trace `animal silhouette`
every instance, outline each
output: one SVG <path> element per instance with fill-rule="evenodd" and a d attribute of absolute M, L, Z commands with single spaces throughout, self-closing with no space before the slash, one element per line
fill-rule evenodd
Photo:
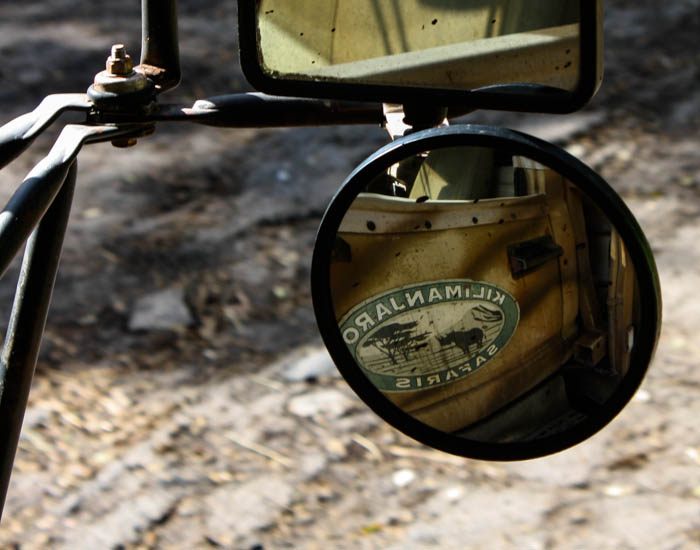
<path fill-rule="evenodd" d="M 454 344 L 461 349 L 463 353 L 468 354 L 470 346 L 475 345 L 478 350 L 483 344 L 484 332 L 479 328 L 473 328 L 466 331 L 453 331 L 444 336 L 437 335 L 437 338 L 442 347 Z"/>

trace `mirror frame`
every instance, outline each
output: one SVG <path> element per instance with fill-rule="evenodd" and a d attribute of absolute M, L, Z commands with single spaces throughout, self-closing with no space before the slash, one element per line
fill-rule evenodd
<path fill-rule="evenodd" d="M 240 61 L 244 75 L 251 85 L 259 91 L 273 95 L 408 104 L 419 103 L 442 107 L 451 107 L 467 110 L 485 109 L 550 113 L 569 113 L 580 109 L 595 95 L 602 81 L 603 65 L 603 0 L 580 0 L 581 61 L 581 76 L 577 88 L 572 91 L 557 90 L 535 84 L 505 84 L 488 86 L 474 90 L 457 90 L 449 89 L 335 82 L 323 82 L 290 78 L 274 78 L 265 72 L 257 45 L 256 0 L 238 0 L 238 22 Z"/>
<path fill-rule="evenodd" d="M 661 296 L 658 275 L 650 246 L 636 220 L 621 198 L 598 174 L 561 148 L 531 136 L 508 129 L 477 125 L 455 125 L 418 132 L 392 142 L 369 157 L 350 174 L 329 205 L 319 227 L 312 259 L 311 282 L 314 310 L 322 338 L 340 372 L 351 387 L 374 412 L 400 431 L 426 445 L 453 454 L 475 459 L 509 461 L 535 458 L 555 453 L 575 445 L 592 436 L 612 420 L 626 405 L 640 386 L 654 353 L 661 326 Z M 329 276 L 331 251 L 343 217 L 360 191 L 382 170 L 412 155 L 431 150 L 456 146 L 476 146 L 506 149 L 516 155 L 527 157 L 556 171 L 580 188 L 612 222 L 622 238 L 636 271 L 640 297 L 640 325 L 635 337 L 637 344 L 633 350 L 628 374 L 623 378 L 614 394 L 598 411 L 569 430 L 537 441 L 505 443 L 492 443 L 467 439 L 446 433 L 426 425 L 395 405 L 375 387 L 356 364 L 342 337 L 333 308 Z"/>

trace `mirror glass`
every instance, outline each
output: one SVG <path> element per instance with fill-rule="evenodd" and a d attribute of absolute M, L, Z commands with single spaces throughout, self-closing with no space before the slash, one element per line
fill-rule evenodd
<path fill-rule="evenodd" d="M 439 148 L 408 156 L 372 177 L 344 214 L 335 235 L 329 260 L 330 297 L 337 327 L 357 369 L 391 402 L 419 421 L 444 432 L 480 442 L 530 442 L 564 432 L 587 419 L 609 401 L 628 375 L 641 324 L 639 281 L 627 247 L 612 220 L 574 183 L 553 169 L 508 150 L 469 145 Z"/>
<path fill-rule="evenodd" d="M 503 83 L 537 84 L 568 91 L 577 89 L 580 70 L 580 0 L 390 0 L 355 0 L 348 2 L 321 0 L 261 0 L 256 3 L 258 60 L 265 74 L 275 78 L 463 90 L 470 90 Z"/>

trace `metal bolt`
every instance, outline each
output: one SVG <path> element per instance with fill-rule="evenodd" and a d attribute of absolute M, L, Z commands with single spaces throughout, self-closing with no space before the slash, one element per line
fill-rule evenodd
<path fill-rule="evenodd" d="M 137 138 L 120 138 L 116 139 L 111 142 L 114 147 L 121 148 L 128 148 L 134 146 L 137 142 Z"/>
<path fill-rule="evenodd" d="M 126 148 L 131 147 L 137 144 L 137 137 L 146 137 L 152 135 L 155 131 L 155 125 L 148 125 L 140 128 L 138 136 L 127 137 L 123 137 L 117 138 L 111 141 L 112 145 L 119 148 Z"/>
<path fill-rule="evenodd" d="M 111 51 L 111 56 L 116 59 L 123 59 L 127 56 L 125 48 L 126 47 L 122 44 L 116 44 L 112 46 Z"/>
<path fill-rule="evenodd" d="M 106 63 L 106 72 L 111 75 L 124 76 L 129 75 L 132 71 L 133 67 L 131 59 L 127 53 L 124 44 L 114 44 L 111 49 L 111 54 Z"/>

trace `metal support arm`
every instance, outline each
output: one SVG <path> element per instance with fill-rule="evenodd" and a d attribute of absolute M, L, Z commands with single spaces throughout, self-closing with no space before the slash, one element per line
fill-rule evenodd
<path fill-rule="evenodd" d="M 7 165 L 24 151 L 42 131 L 46 129 L 62 112 L 70 110 L 88 112 L 93 106 L 86 94 L 55 94 L 47 96 L 32 112 L 23 115 L 9 122 L 0 128 L 0 168 Z"/>
<path fill-rule="evenodd" d="M 181 75 L 179 56 L 177 12 L 177 0 L 142 0 L 142 35 L 141 60 L 137 70 L 142 72 L 154 82 L 159 93 L 174 88 L 180 83 Z"/>
<path fill-rule="evenodd" d="M 237 128 L 281 127 L 355 124 L 382 124 L 384 120 L 381 103 L 374 103 L 296 98 L 273 96 L 260 93 L 240 93 L 197 100 L 191 105 L 179 105 L 167 104 L 159 105 L 144 120 L 155 121 L 187 121 L 211 126 Z"/>
<path fill-rule="evenodd" d="M 75 161 L 71 161 L 58 195 L 42 220 L 28 241 L 6 337 L 0 360 L 0 455 L 0 515 L 4 503 L 31 385 L 52 293 L 66 227 L 71 206 L 77 169 Z"/>
<path fill-rule="evenodd" d="M 0 241 L 3 245 L 0 249 L 0 277 L 4 274 L 12 260 L 43 216 L 56 196 L 71 166 L 83 144 L 90 142 L 107 141 L 124 136 L 132 135 L 142 128 L 127 127 L 66 125 L 48 155 L 38 163 L 25 179 L 0 214 Z"/>
<path fill-rule="evenodd" d="M 92 126 L 68 125 L 64 129 L 48 155 L 32 170 L 0 214 L 0 273 L 4 273 L 14 256 L 28 238 L 12 311 L 0 361 L 0 472 L 0 513 L 4 503 L 28 397 L 48 311 L 74 191 L 76 175 L 76 156 L 84 144 L 138 135 L 149 130 L 149 126 Z"/>

